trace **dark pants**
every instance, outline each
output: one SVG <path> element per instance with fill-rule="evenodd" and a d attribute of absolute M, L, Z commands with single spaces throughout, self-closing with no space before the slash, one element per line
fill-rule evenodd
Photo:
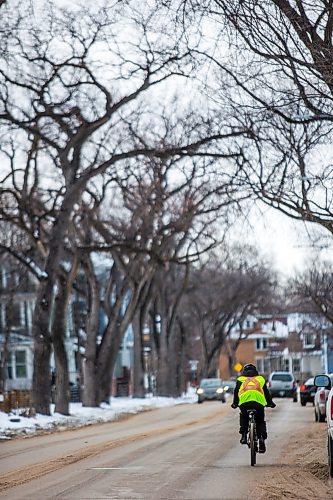
<path fill-rule="evenodd" d="M 239 406 L 240 410 L 240 434 L 247 433 L 248 429 L 249 422 L 249 418 L 247 412 L 247 410 L 253 409 L 256 410 L 255 417 L 256 422 L 257 434 L 259 438 L 267 439 L 267 432 L 266 427 L 264 406 L 254 401 L 244 403 Z"/>

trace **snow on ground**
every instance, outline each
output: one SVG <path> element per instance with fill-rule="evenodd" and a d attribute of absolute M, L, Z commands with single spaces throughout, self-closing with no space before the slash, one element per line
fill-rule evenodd
<path fill-rule="evenodd" d="M 144 399 L 125 397 L 112 397 L 109 405 L 104 403 L 99 408 L 87 407 L 82 407 L 82 403 L 70 403 L 70 416 L 65 416 L 54 412 L 54 405 L 51 405 L 51 416 L 47 416 L 38 414 L 34 417 L 24 417 L 19 415 L 19 411 L 8 414 L 0 411 L 0 439 L 9 439 L 16 436 L 26 436 L 35 434 L 42 431 L 62 430 L 68 428 L 81 427 L 87 425 L 115 420 L 120 416 L 126 414 L 135 414 L 147 410 L 160 407 L 180 404 L 197 402 L 197 397 L 194 389 L 190 388 L 186 394 L 178 398 L 170 398 L 164 397 L 148 396 Z"/>

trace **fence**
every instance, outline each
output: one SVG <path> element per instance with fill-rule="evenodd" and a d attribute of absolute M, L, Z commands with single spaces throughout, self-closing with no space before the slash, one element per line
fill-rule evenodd
<path fill-rule="evenodd" d="M 34 416 L 35 412 L 32 405 L 32 392 L 28 390 L 12 390 L 10 391 L 6 391 L 0 395 L 0 411 L 7 413 L 14 411 L 18 414 L 22 416 Z M 70 402 L 81 402 L 81 392 L 79 386 L 74 385 L 70 387 Z M 52 391 L 52 402 L 54 402 L 55 393 Z"/>
<path fill-rule="evenodd" d="M 4 392 L 0 400 L 0 411 L 7 413 L 9 413 L 16 410 L 22 416 L 33 416 L 35 412 L 34 411 L 32 405 L 32 396 L 31 391 L 25 390 L 13 390 Z"/>

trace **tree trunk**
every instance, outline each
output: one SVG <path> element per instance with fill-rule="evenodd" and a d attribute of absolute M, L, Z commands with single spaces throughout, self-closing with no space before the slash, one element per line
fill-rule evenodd
<path fill-rule="evenodd" d="M 34 314 L 33 329 L 34 351 L 32 391 L 32 401 L 36 412 L 41 414 L 50 415 L 51 388 L 50 370 L 51 340 L 49 330 L 49 325 L 52 308 L 52 303 L 53 297 L 52 288 L 49 281 L 41 285 L 37 298 Z"/>
<path fill-rule="evenodd" d="M 103 338 L 98 354 L 97 367 L 98 365 L 98 379 L 100 384 L 99 391 L 99 400 L 108 402 L 111 395 L 111 386 L 114 369 L 120 346 L 127 328 L 132 321 L 137 308 L 145 293 L 147 282 L 147 278 L 141 280 L 133 286 L 131 298 L 126 307 L 125 312 L 123 310 L 124 302 L 130 287 L 122 286 L 116 301 L 118 305 L 108 311 L 108 316 L 113 318 L 111 322 L 109 318 L 109 324 Z"/>
<path fill-rule="evenodd" d="M 0 359 L 0 392 L 4 392 L 6 387 L 7 373 L 7 365 L 9 352 L 8 347 L 10 334 L 10 330 L 6 328 L 4 342 L 2 350 L 2 355 Z"/>
<path fill-rule="evenodd" d="M 68 362 L 67 355 L 64 343 L 62 337 L 57 337 L 53 343 L 55 359 L 56 373 L 56 383 L 55 406 L 55 412 L 65 415 L 69 415 L 69 410 L 70 390 L 68 368 Z"/>
<path fill-rule="evenodd" d="M 96 364 L 97 350 L 97 339 L 100 308 L 100 288 L 98 280 L 94 273 L 93 266 L 91 260 L 88 258 L 84 260 L 84 264 L 89 286 L 89 294 L 88 309 L 89 313 L 87 318 L 86 333 L 87 334 L 85 350 L 85 357 L 83 363 L 83 395 L 82 402 L 83 406 L 91 407 L 95 407 L 99 405 L 98 394 L 97 363 Z"/>
<path fill-rule="evenodd" d="M 110 342 L 108 346 L 104 346 L 104 349 L 102 355 L 97 364 L 98 368 L 98 381 L 99 385 L 98 390 L 98 401 L 109 403 L 111 394 L 112 384 L 112 379 L 118 353 L 124 334 L 125 329 L 116 325 L 113 331 L 110 330 L 108 334 L 110 338 Z"/>
<path fill-rule="evenodd" d="M 133 397 L 140 398 L 145 398 L 144 376 L 143 357 L 143 352 L 142 339 L 143 335 L 142 328 L 141 309 L 135 316 L 132 324 L 134 336 L 134 354 L 133 358 L 134 363 L 133 372 L 133 380 L 134 378 L 133 387 Z"/>
<path fill-rule="evenodd" d="M 60 214 L 54 226 L 49 246 L 49 251 L 45 268 L 45 278 L 41 281 L 38 292 L 33 318 L 33 325 L 32 330 L 34 345 L 33 379 L 32 396 L 33 404 L 36 412 L 48 415 L 50 414 L 50 365 L 51 345 L 50 330 L 52 315 L 54 286 L 57 282 L 59 275 L 59 267 L 64 250 L 63 243 L 68 230 L 68 225 L 70 218 L 73 205 L 79 196 L 80 192 L 79 185 L 71 189 L 68 187 L 61 209 Z"/>
<path fill-rule="evenodd" d="M 181 339 L 179 333 L 178 328 L 176 328 L 170 333 L 168 346 L 169 372 L 168 378 L 169 392 L 169 397 L 179 397 L 181 394 Z"/>
<path fill-rule="evenodd" d="M 169 368 L 168 344 L 167 329 L 165 325 L 166 321 L 162 319 L 161 324 L 160 338 L 160 342 L 158 354 L 158 361 L 157 384 L 157 395 L 166 397 L 170 396 L 169 379 L 170 375 Z"/>
<path fill-rule="evenodd" d="M 67 283 L 64 277 L 59 280 L 59 288 L 58 293 L 55 299 L 54 316 L 52 331 L 52 340 L 55 359 L 56 379 L 55 411 L 65 415 L 69 415 L 69 384 L 68 361 L 65 345 L 66 327 L 66 319 L 68 312 L 68 304 L 72 280 Z"/>
<path fill-rule="evenodd" d="M 69 415 L 69 385 L 68 362 L 67 355 L 64 343 L 65 324 L 65 320 L 66 308 L 63 304 L 57 304 L 55 310 L 56 317 L 57 319 L 54 326 L 52 334 L 53 346 L 55 359 L 56 381 L 55 410 L 55 412 L 60 413 L 65 415 Z M 64 301 L 60 299 L 62 303 Z"/>
<path fill-rule="evenodd" d="M 84 360 L 83 365 L 83 380 L 84 378 L 83 392 L 82 405 L 85 407 L 99 407 L 98 392 L 98 387 L 96 369 L 95 362 L 95 358 L 91 358 L 90 356 Z"/>

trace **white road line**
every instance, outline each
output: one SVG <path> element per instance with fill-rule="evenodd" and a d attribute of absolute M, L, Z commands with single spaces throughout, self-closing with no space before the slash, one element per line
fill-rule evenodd
<path fill-rule="evenodd" d="M 88 469 L 89 470 L 126 470 L 131 468 L 129 467 L 96 467 Z"/>

